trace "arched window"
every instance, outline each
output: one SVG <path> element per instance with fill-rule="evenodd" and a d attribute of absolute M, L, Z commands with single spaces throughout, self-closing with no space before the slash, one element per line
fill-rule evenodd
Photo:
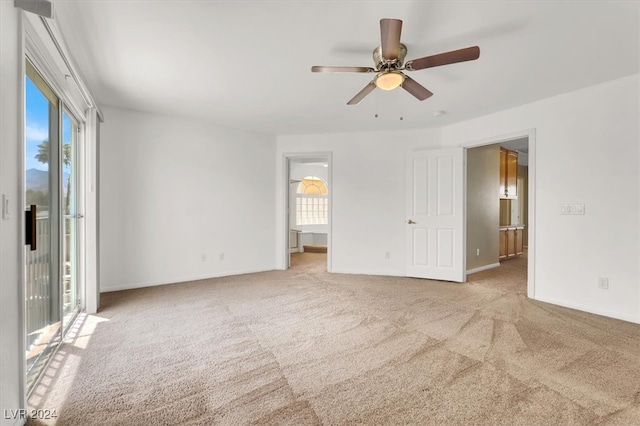
<path fill-rule="evenodd" d="M 320 178 L 316 176 L 306 176 L 298 183 L 296 202 L 296 225 L 315 225 L 328 224 L 328 191 L 326 183 Z"/>

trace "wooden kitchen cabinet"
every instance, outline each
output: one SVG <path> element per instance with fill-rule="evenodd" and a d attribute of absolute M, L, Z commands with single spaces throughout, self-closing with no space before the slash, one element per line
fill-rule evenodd
<path fill-rule="evenodd" d="M 523 254 L 524 248 L 523 244 L 524 238 L 523 239 L 524 228 L 522 227 L 517 227 L 514 231 L 514 251 L 516 256 L 519 255 Z"/>
<path fill-rule="evenodd" d="M 523 242 L 524 226 L 506 226 L 499 229 L 499 259 L 508 259 L 523 254 L 524 249 Z"/>
<path fill-rule="evenodd" d="M 507 257 L 507 230 L 505 229 L 500 229 L 499 234 L 499 259 L 503 259 Z"/>
<path fill-rule="evenodd" d="M 500 185 L 499 194 L 501 199 L 513 199 L 517 198 L 517 184 L 518 162 L 518 153 L 501 147 L 500 150 Z"/>

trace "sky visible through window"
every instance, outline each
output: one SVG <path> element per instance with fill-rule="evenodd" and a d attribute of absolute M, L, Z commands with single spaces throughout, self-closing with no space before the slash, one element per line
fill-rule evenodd
<path fill-rule="evenodd" d="M 48 164 L 40 162 L 35 158 L 38 151 L 38 146 L 44 141 L 49 139 L 49 101 L 29 78 L 25 76 L 26 84 L 26 149 L 25 164 L 26 170 L 35 169 L 44 171 L 48 171 Z M 71 139 L 71 131 L 72 127 L 70 118 L 67 114 L 63 114 L 63 128 L 62 136 L 64 143 L 70 143 Z M 70 165 L 63 165 L 65 177 L 70 171 Z"/>

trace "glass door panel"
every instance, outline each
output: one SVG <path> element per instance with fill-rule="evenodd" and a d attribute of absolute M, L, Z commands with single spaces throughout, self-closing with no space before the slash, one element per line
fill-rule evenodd
<path fill-rule="evenodd" d="M 80 302 L 78 291 L 78 235 L 78 198 L 77 194 L 78 182 L 78 123 L 65 111 L 62 117 L 62 154 L 63 210 L 64 214 L 63 227 L 63 276 L 63 322 L 65 331 L 70 324 L 78 311 Z"/>
<path fill-rule="evenodd" d="M 27 61 L 27 73 L 25 80 L 26 127 L 25 132 L 25 209 L 35 215 L 35 246 L 25 246 L 25 307 L 26 339 L 27 383 L 29 389 L 33 386 L 61 335 L 60 288 L 60 269 L 59 265 L 60 239 L 60 229 L 59 154 L 60 150 L 59 137 L 59 100 L 54 93 L 31 64 Z"/>

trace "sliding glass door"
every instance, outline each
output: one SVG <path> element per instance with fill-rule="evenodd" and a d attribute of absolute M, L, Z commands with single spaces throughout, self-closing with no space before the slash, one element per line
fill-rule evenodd
<path fill-rule="evenodd" d="M 39 375 L 61 334 L 60 287 L 59 273 L 60 231 L 59 220 L 60 192 L 58 151 L 60 147 L 59 116 L 60 100 L 32 65 L 27 60 L 26 93 L 25 165 L 25 209 L 29 212 L 26 223 L 28 244 L 25 253 L 25 299 L 27 383 L 30 388 Z"/>
<path fill-rule="evenodd" d="M 80 255 L 78 232 L 78 203 L 80 159 L 79 152 L 79 123 L 64 107 L 62 101 L 33 65 L 27 59 L 25 82 L 25 194 L 25 278 L 24 282 L 25 308 L 27 387 L 30 392 L 81 306 L 79 290 L 81 283 L 78 260 Z"/>

